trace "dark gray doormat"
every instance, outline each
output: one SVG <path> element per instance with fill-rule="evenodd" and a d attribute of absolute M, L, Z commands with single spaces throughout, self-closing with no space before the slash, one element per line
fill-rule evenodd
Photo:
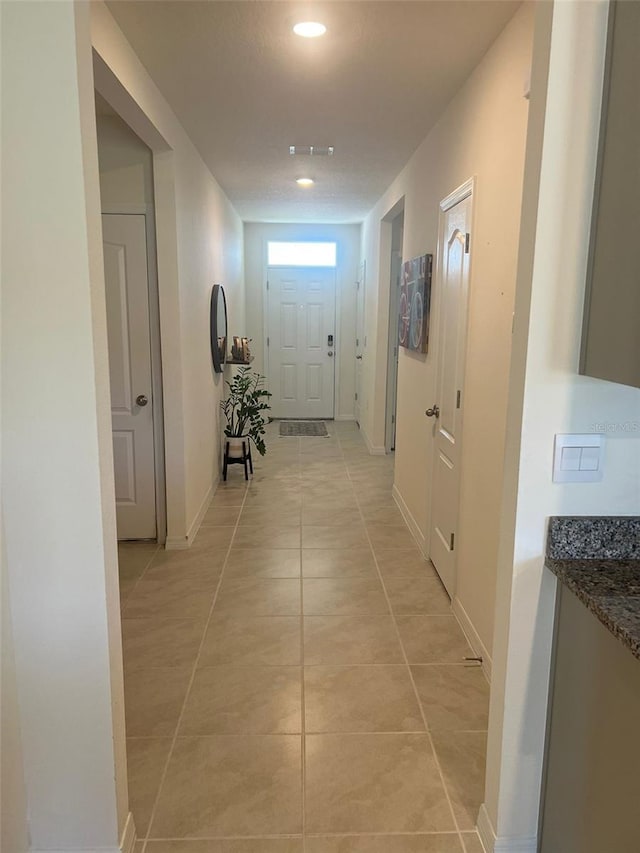
<path fill-rule="evenodd" d="M 325 423 L 321 421 L 281 421 L 279 427 L 280 436 L 328 436 L 327 428 Z"/>

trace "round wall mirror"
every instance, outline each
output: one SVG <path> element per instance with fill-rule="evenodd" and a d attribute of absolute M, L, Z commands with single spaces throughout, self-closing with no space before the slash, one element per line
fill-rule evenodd
<path fill-rule="evenodd" d="M 227 345 L 227 318 L 226 301 L 224 292 L 224 288 L 217 284 L 212 287 L 210 310 L 210 336 L 211 352 L 214 371 L 217 373 L 222 373 L 226 357 Z"/>

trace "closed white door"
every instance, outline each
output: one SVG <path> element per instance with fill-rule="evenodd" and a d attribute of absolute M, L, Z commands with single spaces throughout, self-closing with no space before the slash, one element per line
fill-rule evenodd
<path fill-rule="evenodd" d="M 280 418 L 321 419 L 334 417 L 335 322 L 335 270 L 325 268 L 284 268 L 270 267 L 268 271 L 268 373 L 269 389 L 273 395 L 270 401 L 273 417 Z"/>
<path fill-rule="evenodd" d="M 431 493 L 431 520 L 430 557 L 450 596 L 454 595 L 456 587 L 456 568 L 455 551 L 458 526 L 462 422 L 464 406 L 464 366 L 466 345 L 470 247 L 471 193 L 470 187 L 465 197 L 455 203 L 450 199 L 442 202 L 439 254 L 439 286 L 441 300 L 438 336 L 439 344 L 436 400 L 427 413 L 435 422 L 435 454 Z"/>
<path fill-rule="evenodd" d="M 102 218 L 103 230 L 107 317 L 117 520 L 118 539 L 156 539 L 156 497 L 153 419 L 151 400 L 152 387 L 146 233 L 144 215 L 105 214 Z"/>
<path fill-rule="evenodd" d="M 401 252 L 392 252 L 391 259 L 389 313 L 389 334 L 387 368 L 386 415 L 385 438 L 385 448 L 387 452 L 395 451 L 398 369 L 399 353 L 398 326 L 399 298 L 402 269 L 402 257 Z"/>
<path fill-rule="evenodd" d="M 366 286 L 365 275 L 365 261 L 362 261 L 359 268 L 358 277 L 356 284 L 357 291 L 356 296 L 356 369 L 355 384 L 356 388 L 355 395 L 355 420 L 360 426 L 361 416 L 362 382 L 363 382 L 363 365 L 365 326 L 365 290 Z"/>

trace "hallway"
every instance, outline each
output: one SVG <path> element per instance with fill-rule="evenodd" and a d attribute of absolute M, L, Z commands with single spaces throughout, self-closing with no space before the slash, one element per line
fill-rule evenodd
<path fill-rule="evenodd" d="M 168 552 L 146 543 L 120 546 L 129 794 L 139 839 L 153 853 L 473 853 L 482 849 L 473 828 L 482 799 L 489 688 L 480 667 L 461 664 L 470 650 L 453 616 L 439 579 L 422 558 L 392 498 L 393 459 L 369 455 L 354 422 L 330 422 L 328 438 L 279 438 L 276 423 L 268 427 L 266 458 L 257 457 L 253 482 L 246 488 L 240 467 L 230 470 L 229 483 L 219 485 L 192 549 Z"/>

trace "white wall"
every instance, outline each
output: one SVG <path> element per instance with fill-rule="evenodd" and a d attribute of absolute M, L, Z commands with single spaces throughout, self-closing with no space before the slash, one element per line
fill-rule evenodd
<path fill-rule="evenodd" d="M 603 74 L 607 2 L 554 3 L 546 110 L 531 128 L 532 137 L 544 133 L 541 158 L 532 158 L 523 211 L 523 262 L 519 271 L 514 332 L 514 355 L 510 382 L 511 398 L 505 471 L 505 510 L 500 552 L 487 775 L 486 808 L 483 819 L 486 840 L 498 836 L 497 850 L 536 851 L 536 842 L 556 579 L 542 567 L 548 515 L 640 514 L 640 439 L 638 431 L 625 432 L 624 424 L 640 424 L 640 390 L 577 375 Z M 554 484 L 551 479 L 553 444 L 555 433 L 592 433 L 598 424 L 609 424 L 604 481 L 590 484 Z M 539 198 L 535 171 L 540 168 Z M 552 10 L 541 8 L 541 18 Z"/>
<path fill-rule="evenodd" d="M 4 522 L 0 497 L 0 849 L 17 853 L 25 853 L 29 846 L 27 831 L 27 808 L 24 784 L 24 772 L 15 666 L 13 631 L 10 606 L 7 563 L 5 549 Z M 2 164 L 0 160 L 0 199 L 2 196 Z M 0 11 L 0 44 L 2 35 L 3 16 Z M 0 412 L 2 407 L 1 378 L 0 374 Z M 2 261 L 2 243 L 0 239 L 0 270 Z M 0 455 L 0 483 L 2 478 L 2 463 Z M 0 82 L 4 70 L 0 62 Z M 2 329 L 0 325 L 0 347 Z"/>
<path fill-rule="evenodd" d="M 363 426 L 374 448 L 384 446 L 384 417 L 388 331 L 388 235 L 385 229 L 381 240 L 381 220 L 404 195 L 404 260 L 437 250 L 439 201 L 470 177 L 476 176 L 472 238 L 468 345 L 463 415 L 464 423 L 458 554 L 457 606 L 463 607 L 481 643 L 480 651 L 491 654 L 509 363 L 528 103 L 523 94 L 530 70 L 533 23 L 532 4 L 525 3 L 505 28 L 404 169 L 367 218 L 363 227 L 363 251 L 367 264 L 367 345 L 364 364 L 365 394 Z M 429 551 L 429 516 L 433 445 L 431 425 L 423 411 L 436 401 L 435 392 L 439 291 L 435 281 L 432 296 L 432 314 L 429 353 L 425 356 L 400 349 L 398 392 L 395 485 L 416 526 L 423 549 Z"/>
<path fill-rule="evenodd" d="M 121 207 L 124 212 L 127 205 L 153 205 L 153 175 L 152 152 L 133 132 L 118 115 L 102 115 L 98 112 L 96 119 L 97 124 L 101 203 L 103 208 Z"/>
<path fill-rule="evenodd" d="M 0 849 L 9 853 L 24 853 L 29 847 L 27 828 L 27 806 L 24 785 L 24 773 L 14 654 L 13 632 L 11 617 L 6 559 L 4 552 L 4 534 L 0 526 L 1 611 L 0 662 Z"/>
<path fill-rule="evenodd" d="M 355 373 L 355 326 L 356 284 L 360 254 L 360 225 L 321 225 L 245 223 L 245 255 L 247 316 L 247 335 L 253 339 L 252 352 L 255 357 L 254 368 L 264 373 L 264 305 L 266 281 L 267 241 L 335 241 L 337 245 L 337 310 L 340 324 L 336 330 L 336 383 L 337 395 L 335 416 L 341 419 L 354 419 Z M 242 334 L 242 329 L 233 317 L 229 334 Z"/>
<path fill-rule="evenodd" d="M 193 536 L 220 471 L 219 402 L 223 392 L 222 376 L 212 373 L 208 331 L 210 290 L 214 283 L 224 284 L 230 315 L 238 327 L 244 327 L 243 233 L 241 221 L 103 3 L 92 4 L 92 42 L 97 55 L 96 89 L 152 150 L 158 246 L 158 273 L 161 322 L 167 483 L 182 483 L 182 490 L 168 489 L 168 547 L 181 547 Z"/>
<path fill-rule="evenodd" d="M 118 850 L 127 817 L 122 668 L 120 641 L 115 516 L 98 175 L 88 8 L 84 3 L 2 3 L 3 128 L 2 151 L 2 481 L 6 556 L 15 649 L 15 671 L 32 850 Z"/>

